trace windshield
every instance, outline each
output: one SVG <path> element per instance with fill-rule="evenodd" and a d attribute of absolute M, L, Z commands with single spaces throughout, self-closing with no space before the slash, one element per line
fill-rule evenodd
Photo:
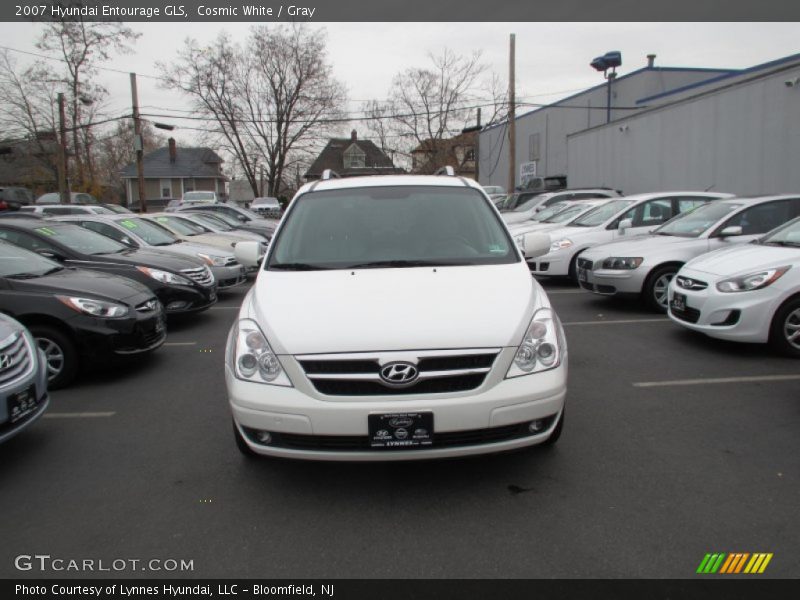
<path fill-rule="evenodd" d="M 549 219 L 543 221 L 547 223 L 558 223 L 567 222 L 577 217 L 588 209 L 586 205 L 574 205 L 558 212 Z"/>
<path fill-rule="evenodd" d="M 51 239 L 76 252 L 92 255 L 116 253 L 129 249 L 127 247 L 103 235 L 76 225 L 59 225 L 51 224 L 45 227 L 38 227 L 34 231 L 47 239 Z"/>
<path fill-rule="evenodd" d="M 194 214 L 193 219 L 212 229 L 224 231 L 231 231 L 234 229 L 225 222 L 219 219 L 214 215 L 202 214 Z"/>
<path fill-rule="evenodd" d="M 156 216 L 154 219 L 156 223 L 162 224 L 168 228 L 178 233 L 179 235 L 192 236 L 205 232 L 205 230 L 202 226 L 195 224 L 190 221 L 170 216 Z"/>
<path fill-rule="evenodd" d="M 800 247 L 800 218 L 797 218 L 792 221 L 768 234 L 759 241 L 763 244 L 787 246 L 796 247 Z"/>
<path fill-rule="evenodd" d="M 741 206 L 741 204 L 737 204 L 717 202 L 710 202 L 678 216 L 657 229 L 653 232 L 660 235 L 669 235 L 692 238 L 698 237 L 708 230 L 721 219 Z"/>
<path fill-rule="evenodd" d="M 591 227 L 601 225 L 634 202 L 633 200 L 615 200 L 589 211 L 582 216 L 572 222 L 571 226 Z"/>
<path fill-rule="evenodd" d="M 516 212 L 520 212 L 531 209 L 537 205 L 546 198 L 542 195 L 536 195 L 523 199 L 513 210 Z"/>
<path fill-rule="evenodd" d="M 197 211 L 190 214 L 200 214 L 207 215 L 211 214 L 215 218 L 229 225 L 233 229 L 238 228 L 242 222 L 230 215 L 222 211 L 215 211 L 212 213 L 209 211 L 202 211 L 204 212 Z"/>
<path fill-rule="evenodd" d="M 214 192 L 198 191 L 194 191 L 192 192 L 187 192 L 183 194 L 183 201 L 216 201 L 216 196 Z"/>
<path fill-rule="evenodd" d="M 156 246 L 165 246 L 175 244 L 179 239 L 166 229 L 150 221 L 136 217 L 124 219 L 117 221 L 121 226 L 129 230 L 134 235 L 140 238 L 149 245 Z"/>
<path fill-rule="evenodd" d="M 482 194 L 473 189 L 457 187 L 396 186 L 308 192 L 296 199 L 287 221 L 274 242 L 265 268 L 295 270 L 452 265 L 501 264 L 516 262 L 518 257 L 508 234 Z"/>
<path fill-rule="evenodd" d="M 552 217 L 565 210 L 569 205 L 564 202 L 558 202 L 540 211 L 530 218 L 531 221 L 541 222 L 546 221 Z"/>
<path fill-rule="evenodd" d="M 6 277 L 13 278 L 22 276 L 33 277 L 38 277 L 48 273 L 64 269 L 61 265 L 34 252 L 4 242 L 0 242 L 0 277 Z"/>

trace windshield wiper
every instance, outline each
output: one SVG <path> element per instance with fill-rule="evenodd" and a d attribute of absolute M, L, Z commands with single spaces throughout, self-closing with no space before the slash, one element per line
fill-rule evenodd
<path fill-rule="evenodd" d="M 771 245 L 785 247 L 800 247 L 800 242 L 786 241 L 768 241 L 764 242 L 762 241 L 757 242 L 764 245 Z"/>
<path fill-rule="evenodd" d="M 40 275 L 45 276 L 50 274 L 64 270 L 64 267 L 60 266 L 55 266 Z"/>
<path fill-rule="evenodd" d="M 267 266 L 269 269 L 273 269 L 295 271 L 329 270 L 332 268 L 328 267 L 306 263 L 275 263 Z"/>
<path fill-rule="evenodd" d="M 18 280 L 27 279 L 38 278 L 42 276 L 42 274 L 26 273 L 17 273 L 19 274 L 8 275 L 4 277 L 11 279 L 20 279 Z"/>
<path fill-rule="evenodd" d="M 349 266 L 348 268 L 376 268 L 419 267 L 442 266 L 462 266 L 475 264 L 467 261 L 446 261 L 406 260 L 386 260 L 384 261 L 376 261 L 357 264 Z"/>

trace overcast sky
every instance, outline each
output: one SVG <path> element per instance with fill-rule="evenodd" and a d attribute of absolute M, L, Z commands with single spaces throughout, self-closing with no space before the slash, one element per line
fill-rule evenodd
<path fill-rule="evenodd" d="M 624 74 L 645 66 L 647 53 L 657 54 L 656 66 L 743 68 L 799 52 L 798 23 L 331 23 L 310 25 L 327 32 L 329 56 L 336 77 L 346 85 L 351 102 L 348 109 L 356 112 L 364 99 L 385 99 L 393 75 L 405 68 L 428 65 L 428 52 L 438 53 L 446 46 L 463 55 L 479 49 L 489 69 L 507 80 L 509 33 L 516 33 L 517 98 L 529 102 L 551 102 L 570 93 L 602 82 L 602 75 L 588 67 L 591 59 L 610 50 L 622 51 L 623 64 L 618 73 Z M 144 75 L 156 75 L 156 61 L 169 61 L 187 37 L 210 40 L 222 29 L 242 40 L 251 25 L 246 23 L 132 23 L 130 27 L 142 33 L 132 54 L 115 57 L 107 66 Z M 186 100 L 176 93 L 159 88 L 157 81 L 141 77 L 139 81 L 140 105 L 187 109 Z M 130 113 L 129 77 L 125 74 L 101 72 L 101 82 L 110 92 L 108 111 L 114 114 Z M 40 26 L 33 24 L 0 23 L 1 45 L 21 50 L 33 51 Z M 195 132 L 175 130 L 174 135 L 180 143 L 192 143 Z M 21 64 L 33 59 L 22 55 L 16 55 Z"/>

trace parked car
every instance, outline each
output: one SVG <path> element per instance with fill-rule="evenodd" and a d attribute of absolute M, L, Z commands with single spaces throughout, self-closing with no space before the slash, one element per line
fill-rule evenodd
<path fill-rule="evenodd" d="M 21 187 L 0 187 L 0 212 L 19 210 L 22 207 L 33 203 L 34 199 L 32 194 L 28 189 Z"/>
<path fill-rule="evenodd" d="M 212 215 L 223 221 L 235 229 L 258 234 L 268 241 L 271 239 L 278 222 L 274 220 L 262 218 L 248 210 L 238 207 L 220 204 L 218 205 L 209 205 L 205 206 L 199 205 L 181 208 L 174 212 L 183 213 L 206 214 Z"/>
<path fill-rule="evenodd" d="M 619 197 L 622 195 L 615 190 L 600 188 L 595 189 L 565 190 L 557 192 L 543 193 L 531 197 L 518 204 L 512 211 L 502 213 L 503 220 L 509 225 L 525 221 L 529 219 L 538 212 L 554 204 L 564 201 L 580 200 L 598 198 L 606 198 Z"/>
<path fill-rule="evenodd" d="M 211 272 L 205 264 L 198 259 L 170 255 L 141 249 L 135 250 L 104 236 L 69 223 L 16 219 L 0 221 L 0 239 L 7 241 L 55 260 L 67 267 L 79 267 L 127 277 L 148 286 L 165 307 L 167 314 L 189 313 L 205 310 L 216 302 L 216 283 Z"/>
<path fill-rule="evenodd" d="M 224 369 L 236 440 L 241 452 L 296 458 L 335 460 L 408 460 L 488 453 L 555 441 L 562 432 L 567 363 L 563 329 L 542 287 L 531 277 L 521 254 L 478 183 L 454 177 L 405 175 L 321 180 L 301 187 L 285 214 L 255 284 L 245 299 L 229 336 Z M 525 253 L 547 252 L 549 239 L 538 233 L 525 236 Z M 241 242 L 236 255 L 259 253 L 256 242 Z"/>
<path fill-rule="evenodd" d="M 80 205 L 51 204 L 47 205 L 38 205 L 22 207 L 19 212 L 30 214 L 36 214 L 44 216 L 51 216 L 81 214 L 115 214 L 113 211 L 100 204 L 96 205 Z"/>
<path fill-rule="evenodd" d="M 215 214 L 197 211 L 183 211 L 175 216 L 181 219 L 185 219 L 201 227 L 207 233 L 214 233 L 241 240 L 246 240 L 257 241 L 266 245 L 269 240 L 264 235 L 238 229 L 230 225 Z"/>
<path fill-rule="evenodd" d="M 515 238 L 534 231 L 546 231 L 566 226 L 572 221 L 595 208 L 611 201 L 609 197 L 587 200 L 563 201 L 552 205 L 534 215 L 531 219 L 518 223 L 509 226 L 509 230 Z"/>
<path fill-rule="evenodd" d="M 202 203 L 215 203 L 220 201 L 215 191 L 188 191 L 183 194 L 181 200 L 181 204 Z"/>
<path fill-rule="evenodd" d="M 519 205 L 543 193 L 542 191 L 534 191 L 522 192 L 518 191 L 506 195 L 505 198 L 498 200 L 493 200 L 495 205 L 501 213 L 512 211 Z"/>
<path fill-rule="evenodd" d="M 679 214 L 709 201 L 732 196 L 728 194 L 709 192 L 659 192 L 626 196 L 613 200 L 588 212 L 569 223 L 567 227 L 549 231 L 552 242 L 551 251 L 546 255 L 528 263 L 534 275 L 569 277 L 577 282 L 577 259 L 580 254 L 591 247 L 618 239 L 623 236 L 630 237 L 647 233 Z"/>
<path fill-rule="evenodd" d="M 4 442 L 30 426 L 46 411 L 49 404 L 49 397 L 47 387 L 47 368 L 43 353 L 39 350 L 33 337 L 21 323 L 0 312 L 0 443 Z M 9 265 L 0 264 L 0 278 Z M 2 310 L 2 299 L 3 291 L 0 287 L 0 310 Z"/>
<path fill-rule="evenodd" d="M 538 176 L 527 177 L 520 186 L 517 186 L 517 190 L 533 191 L 542 192 L 557 191 L 567 188 L 567 175 L 555 175 L 546 177 Z"/>
<path fill-rule="evenodd" d="M 98 202 L 91 194 L 80 192 L 70 192 L 70 204 L 86 205 L 89 204 L 98 204 Z M 61 198 L 59 192 L 52 192 L 41 195 L 35 201 L 35 205 L 54 204 L 61 204 Z"/>
<path fill-rule="evenodd" d="M 585 289 L 604 296 L 636 295 L 656 311 L 667 312 L 667 291 L 669 283 L 684 263 L 704 253 L 736 244 L 748 242 L 800 215 L 800 196 L 767 196 L 748 198 L 737 198 L 715 201 L 678 216 L 658 228 L 652 234 L 596 246 L 583 252 L 577 262 L 579 284 Z"/>
<path fill-rule="evenodd" d="M 70 268 L 28 250 L 0 241 L 0 310 L 12 316 L 27 326 L 43 353 L 50 387 L 56 388 L 68 385 L 76 375 L 81 364 L 92 364 L 111 356 L 125 356 L 150 352 L 162 345 L 166 337 L 163 308 L 150 289 L 131 279 L 92 270 Z"/>
<path fill-rule="evenodd" d="M 715 338 L 740 342 L 769 343 L 778 350 L 796 358 L 800 358 L 800 217 L 767 234 L 754 243 L 734 246 L 699 256 L 684 265 L 669 285 L 669 316 L 675 323 Z"/>
<path fill-rule="evenodd" d="M 103 203 L 99 205 L 109 210 L 114 213 L 121 214 L 135 214 L 131 210 L 118 204 L 108 203 Z"/>
<path fill-rule="evenodd" d="M 279 218 L 282 211 L 280 203 L 277 198 L 271 197 L 257 197 L 250 203 L 250 210 L 261 216 Z"/>
<path fill-rule="evenodd" d="M 220 291 L 246 282 L 246 270 L 236 259 L 231 249 L 223 249 L 209 245 L 182 241 L 166 229 L 154 222 L 135 215 L 114 214 L 106 216 L 94 215 L 59 217 L 54 220 L 62 222 L 70 222 L 115 240 L 131 248 L 141 248 L 200 259 L 209 267 Z"/>
<path fill-rule="evenodd" d="M 19 211 L 6 211 L 4 212 L 0 212 L 0 219 L 24 219 L 29 220 L 34 219 L 43 220 L 47 217 L 40 213 L 35 213 Z"/>

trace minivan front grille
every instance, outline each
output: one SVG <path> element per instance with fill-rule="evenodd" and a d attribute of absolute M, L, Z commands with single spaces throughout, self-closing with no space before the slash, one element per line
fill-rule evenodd
<path fill-rule="evenodd" d="M 316 391 L 326 395 L 343 396 L 433 394 L 467 391 L 479 387 L 484 381 L 499 353 L 499 349 L 481 350 L 428 351 L 393 354 L 391 360 L 386 360 L 376 355 L 362 354 L 340 355 L 308 355 L 295 357 Z M 402 384 L 393 383 L 382 376 L 382 370 L 393 362 L 415 366 L 416 374 L 410 382 Z"/>
<path fill-rule="evenodd" d="M 182 274 L 205 287 L 211 287 L 214 283 L 214 277 L 210 270 L 206 265 L 201 267 L 181 270 Z"/>
<path fill-rule="evenodd" d="M 32 365 L 32 358 L 31 351 L 22 334 L 16 334 L 3 341 L 0 347 L 0 386 L 3 386 L 14 383 L 29 373 Z"/>

